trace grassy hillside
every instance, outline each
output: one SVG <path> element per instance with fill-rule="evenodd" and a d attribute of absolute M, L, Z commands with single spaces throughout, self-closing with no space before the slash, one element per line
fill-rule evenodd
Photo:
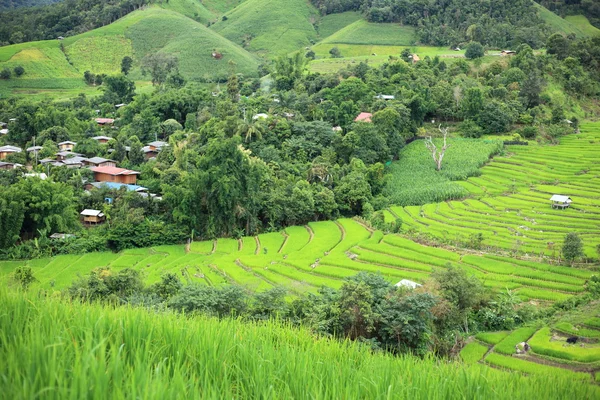
<path fill-rule="evenodd" d="M 157 3 L 160 7 L 177 12 L 188 17 L 205 24 L 209 21 L 216 19 L 216 14 L 210 10 L 199 0 L 170 0 Z"/>
<path fill-rule="evenodd" d="M 325 38 L 333 34 L 351 24 L 363 18 L 360 13 L 352 11 L 342 13 L 330 14 L 322 17 L 319 21 L 317 28 L 318 33 L 321 38 Z"/>
<path fill-rule="evenodd" d="M 305 0 L 278 0 L 274 1 L 256 0 L 248 0 L 224 15 L 226 20 L 222 20 L 211 26 L 214 30 L 233 42 L 243 45 L 249 50 L 268 57 L 290 53 L 307 46 L 317 39 L 317 32 L 313 24 L 317 17 L 317 11 Z"/>
<path fill-rule="evenodd" d="M 359 45 L 380 45 L 403 46 L 410 46 L 415 42 L 414 28 L 412 27 L 389 23 L 370 23 L 361 19 L 349 25 L 324 39 L 321 43 L 329 43 Z"/>
<path fill-rule="evenodd" d="M 554 31 L 569 34 L 574 33 L 579 37 L 583 37 L 600 34 L 600 30 L 591 25 L 585 16 L 574 16 L 564 19 L 542 6 L 536 3 L 535 6 L 539 9 L 538 14 Z"/>
<path fill-rule="evenodd" d="M 0 48 L 0 68 L 22 65 L 26 72 L 22 77 L 0 82 L 0 93 L 15 93 L 19 88 L 30 90 L 64 89 L 68 90 L 87 89 L 82 78 L 84 71 L 89 70 L 95 73 L 113 74 L 120 72 L 120 60 L 127 55 L 133 56 L 136 64 L 131 76 L 138 80 L 149 80 L 139 73 L 139 62 L 145 55 L 160 51 L 176 55 L 179 60 L 181 73 L 189 80 L 214 79 L 225 79 L 229 73 L 228 64 L 231 59 L 236 65 L 236 71 L 249 75 L 255 74 L 258 64 L 256 60 L 251 54 L 197 22 L 178 13 L 156 7 L 132 13 L 110 25 L 59 41 L 48 41 L 25 43 Z M 223 58 L 219 60 L 214 59 L 211 54 L 214 49 L 223 54 Z"/>
<path fill-rule="evenodd" d="M 586 17 L 582 15 L 578 15 L 574 16 L 568 16 L 564 19 L 568 22 L 576 26 L 585 34 L 589 36 L 596 36 L 600 35 L 600 29 L 599 29 L 592 25 Z"/>

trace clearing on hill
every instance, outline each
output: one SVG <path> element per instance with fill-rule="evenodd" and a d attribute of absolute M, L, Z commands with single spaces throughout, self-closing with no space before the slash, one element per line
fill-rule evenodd
<path fill-rule="evenodd" d="M 211 28 L 233 42 L 243 45 L 247 49 L 265 56 L 274 56 L 291 53 L 309 45 L 317 39 L 317 32 L 314 25 L 318 17 L 317 10 L 304 0 L 269 1 L 261 0 L 247 0 L 229 12 L 225 14 L 221 21 L 214 24 Z"/>
<path fill-rule="evenodd" d="M 574 33 L 579 37 L 584 37 L 598 35 L 600 34 L 600 30 L 589 23 L 586 17 L 582 15 L 574 16 L 570 16 L 564 19 L 537 3 L 535 5 L 538 9 L 538 14 L 549 26 L 557 32 L 568 34 Z"/>
<path fill-rule="evenodd" d="M 136 11 L 110 25 L 59 41 L 53 40 L 26 43 L 0 48 L 0 68 L 8 67 L 12 69 L 17 65 L 24 66 L 25 74 L 21 77 L 0 82 L 0 93 L 14 93 L 23 90 L 49 90 L 60 89 L 78 91 L 89 89 L 83 81 L 83 73 L 88 70 L 94 73 L 114 74 L 120 72 L 120 64 L 122 57 L 129 55 L 134 57 L 134 69 L 131 73 L 131 77 L 136 80 L 150 80 L 141 74 L 139 68 L 141 59 L 148 54 L 163 52 L 178 56 L 180 72 L 186 79 L 198 81 L 207 80 L 225 80 L 231 72 L 229 66 L 231 60 L 235 65 L 235 71 L 248 75 L 256 75 L 258 63 L 255 57 L 243 49 L 197 22 L 173 11 L 154 7 L 148 9 Z M 213 50 L 221 55 L 220 59 L 213 57 Z"/>
<path fill-rule="evenodd" d="M 361 19 L 347 26 L 328 37 L 323 40 L 322 43 L 328 43 L 360 45 L 378 45 L 401 46 L 409 46 L 415 43 L 415 28 L 394 23 L 370 23 L 365 20 Z"/>

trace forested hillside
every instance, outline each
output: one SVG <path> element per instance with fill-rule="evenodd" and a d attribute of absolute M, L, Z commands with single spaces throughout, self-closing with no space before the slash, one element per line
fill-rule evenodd
<path fill-rule="evenodd" d="M 538 3 L 549 9 L 551 11 L 563 17 L 571 15 L 577 15 L 581 14 L 587 17 L 594 26 L 600 29 L 600 2 L 593 0 L 570 0 L 566 1 L 562 0 L 539 0 Z"/>
<path fill-rule="evenodd" d="M 55 3 L 62 0 L 0 0 L 0 11 L 19 8 L 24 7 L 29 7 L 46 5 Z"/>
<path fill-rule="evenodd" d="M 393 22 L 417 27 L 419 41 L 425 44 L 440 46 L 455 46 L 463 42 L 476 41 L 495 48 L 515 47 L 519 44 L 526 43 L 535 49 L 543 46 L 548 30 L 539 16 L 533 2 L 529 0 L 511 0 L 499 2 L 480 0 L 466 0 L 436 1 L 415 0 L 381 1 L 374 2 L 359 0 L 334 1 L 330 0 L 313 0 L 313 4 L 324 14 L 336 13 L 352 10 L 359 10 L 370 22 Z"/>

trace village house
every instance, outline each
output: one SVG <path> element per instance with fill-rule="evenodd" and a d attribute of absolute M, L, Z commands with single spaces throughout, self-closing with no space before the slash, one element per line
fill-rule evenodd
<path fill-rule="evenodd" d="M 22 152 L 22 149 L 18 147 L 9 145 L 5 145 L 5 146 L 0 147 L 0 160 L 1 160 L 5 159 L 8 155 Z"/>
<path fill-rule="evenodd" d="M 357 122 L 365 122 L 369 123 L 372 122 L 371 119 L 372 115 L 371 113 L 361 112 L 355 119 L 354 121 Z"/>
<path fill-rule="evenodd" d="M 374 96 L 375 99 L 388 100 L 394 100 L 395 98 L 395 96 L 393 95 L 386 95 L 380 94 L 376 96 Z"/>
<path fill-rule="evenodd" d="M 62 161 L 72 157 L 82 157 L 83 155 L 84 154 L 76 153 L 75 153 L 71 151 L 61 151 L 56 153 L 55 153 L 57 160 Z"/>
<path fill-rule="evenodd" d="M 570 197 L 562 195 L 553 195 L 550 199 L 552 208 L 557 208 L 563 209 L 567 208 L 571 205 L 572 201 Z"/>
<path fill-rule="evenodd" d="M 115 120 L 110 118 L 96 118 L 95 121 L 99 126 L 103 127 L 107 126 L 111 126 L 113 125 Z"/>
<path fill-rule="evenodd" d="M 516 54 L 516 52 L 511 50 L 502 50 L 500 54 L 502 56 L 512 56 Z"/>
<path fill-rule="evenodd" d="M 148 143 L 148 145 L 143 147 L 142 150 L 144 153 L 146 161 L 147 160 L 151 159 L 156 157 L 163 147 L 167 147 L 168 145 L 169 144 L 163 141 L 156 141 Z"/>
<path fill-rule="evenodd" d="M 91 169 L 94 173 L 94 180 L 97 182 L 112 182 L 126 184 L 135 184 L 137 180 L 137 175 L 139 175 L 139 172 L 116 167 L 104 166 L 106 167 L 92 167 Z"/>
<path fill-rule="evenodd" d="M 10 131 L 6 128 L 2 128 L 4 129 L 0 129 L 0 135 L 7 135 L 9 132 Z"/>
<path fill-rule="evenodd" d="M 34 152 L 32 153 L 37 153 L 43 149 L 43 147 L 41 146 L 33 146 L 28 148 L 25 150 L 29 153 Z"/>
<path fill-rule="evenodd" d="M 52 239 L 56 239 L 63 240 L 76 237 L 72 234 L 59 233 L 55 233 L 49 236 Z"/>
<path fill-rule="evenodd" d="M 415 64 L 420 61 L 420 57 L 416 54 L 413 54 L 411 57 L 413 65 L 414 64 Z"/>
<path fill-rule="evenodd" d="M 70 157 L 65 159 L 62 161 L 63 165 L 64 165 L 70 168 L 81 168 L 84 164 L 84 160 L 85 162 L 86 158 L 79 156 L 73 156 L 75 157 Z"/>
<path fill-rule="evenodd" d="M 91 138 L 97 141 L 97 142 L 101 144 L 105 144 L 109 142 L 112 138 L 107 136 L 96 136 Z"/>
<path fill-rule="evenodd" d="M 91 157 L 93 158 L 85 159 L 83 160 L 83 164 L 87 166 L 96 167 L 116 167 L 116 161 L 107 159 L 100 157 Z"/>
<path fill-rule="evenodd" d="M 22 164 L 5 162 L 0 162 L 0 170 L 6 170 L 15 169 L 23 166 Z"/>
<path fill-rule="evenodd" d="M 96 225 L 104 222 L 105 220 L 105 216 L 103 212 L 99 210 L 88 209 L 84 209 L 80 214 L 81 216 L 82 222 L 87 225 Z"/>
<path fill-rule="evenodd" d="M 68 141 L 64 141 L 59 143 L 58 142 L 58 146 L 61 151 L 73 151 L 73 150 L 77 143 L 76 142 Z"/>
<path fill-rule="evenodd" d="M 397 287 L 405 287 L 410 289 L 414 289 L 422 286 L 422 285 L 413 281 L 405 279 L 403 279 L 394 285 Z"/>

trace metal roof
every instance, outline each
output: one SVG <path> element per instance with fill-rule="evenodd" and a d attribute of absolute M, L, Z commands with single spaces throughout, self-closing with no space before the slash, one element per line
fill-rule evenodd
<path fill-rule="evenodd" d="M 572 201 L 570 198 L 570 197 L 562 195 L 554 195 L 549 199 L 552 201 L 566 203 L 571 203 Z"/>
<path fill-rule="evenodd" d="M 104 215 L 102 211 L 98 210 L 88 209 L 84 209 L 80 214 L 80 215 L 85 216 L 90 216 L 103 217 Z"/>

